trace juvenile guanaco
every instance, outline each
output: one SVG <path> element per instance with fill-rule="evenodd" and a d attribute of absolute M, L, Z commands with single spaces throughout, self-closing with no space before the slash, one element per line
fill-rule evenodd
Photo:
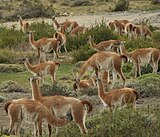
<path fill-rule="evenodd" d="M 141 65 L 148 64 L 150 64 L 153 70 L 153 73 L 157 73 L 158 67 L 158 63 L 160 59 L 160 50 L 155 48 L 143 48 L 137 49 L 131 52 L 127 52 L 124 45 L 121 45 L 120 47 L 121 53 L 125 55 L 133 62 L 135 70 L 134 68 L 134 77 L 137 77 L 137 70 L 140 77 L 141 75 Z"/>
<path fill-rule="evenodd" d="M 21 29 L 23 33 L 27 33 L 29 30 L 29 23 L 22 20 L 22 17 L 19 17 L 19 21 Z"/>
<path fill-rule="evenodd" d="M 34 40 L 34 36 L 32 31 L 30 31 L 29 34 L 29 42 L 33 49 L 37 50 L 38 52 L 38 57 L 40 57 L 40 50 L 43 50 L 43 52 L 50 52 L 52 49 L 54 52 L 54 60 L 57 56 L 58 59 L 59 57 L 58 51 L 60 42 L 58 39 L 54 38 L 46 38 L 44 37 L 36 41 Z"/>
<path fill-rule="evenodd" d="M 68 111 L 71 110 L 71 115 L 72 113 L 73 120 L 79 128 L 82 134 L 83 132 L 83 134 L 87 133 L 87 128 L 86 130 L 85 122 L 86 114 L 92 111 L 93 107 L 91 103 L 87 100 L 80 100 L 73 97 L 67 97 L 58 95 L 52 96 L 42 96 L 38 85 L 39 81 L 40 80 L 36 77 L 32 77 L 34 78 L 30 78 L 30 82 L 32 90 L 32 98 L 39 101 L 55 114 L 55 116 L 60 117 L 65 117 Z M 49 124 L 48 128 L 49 130 L 49 135 L 51 136 L 52 127 Z M 87 106 L 87 109 L 84 109 L 84 107 L 86 108 Z"/>
<path fill-rule="evenodd" d="M 103 84 L 102 79 L 97 78 L 99 79 L 97 79 L 98 95 L 99 97 L 105 107 L 108 106 L 110 111 L 112 112 L 114 109 L 115 108 L 119 106 L 122 107 L 126 105 L 127 105 L 131 104 L 134 108 L 136 103 L 135 101 L 139 98 L 140 94 L 135 90 L 131 88 L 124 88 L 113 90 L 107 93 L 106 91 L 105 93 L 105 89 Z"/>
<path fill-rule="evenodd" d="M 96 53 L 89 58 L 82 66 L 79 71 L 78 75 L 75 80 L 76 80 L 76 83 L 78 87 L 79 85 L 80 79 L 84 74 L 87 70 L 94 70 L 97 77 L 99 77 L 99 72 L 100 70 L 104 70 L 109 71 L 111 69 L 112 69 L 113 79 L 113 84 L 114 82 L 117 78 L 117 73 L 123 81 L 123 86 L 125 86 L 125 76 L 123 75 L 122 68 L 122 59 L 125 58 L 123 59 L 127 60 L 127 57 L 124 55 L 120 55 L 114 52 L 104 51 L 100 51 Z"/>
<path fill-rule="evenodd" d="M 59 52 L 60 52 L 63 45 L 65 52 L 67 52 L 66 45 L 66 40 L 65 29 L 64 25 L 61 25 L 60 28 L 60 32 L 56 32 L 53 36 L 55 38 L 59 40 L 60 41 L 59 48 Z"/>
<path fill-rule="evenodd" d="M 118 47 L 122 44 L 123 44 L 123 42 L 119 40 L 111 40 L 103 41 L 97 44 L 95 44 L 91 36 L 89 34 L 88 38 L 90 46 L 98 51 L 112 51 L 110 50 L 116 46 Z M 118 49 L 115 49 L 115 52 L 118 52 L 116 50 Z M 114 44 L 115 46 L 113 46 Z"/>
<path fill-rule="evenodd" d="M 49 62 L 40 63 L 35 65 L 31 65 L 28 58 L 26 58 L 24 62 L 25 66 L 29 72 L 31 72 L 34 76 L 38 76 L 41 77 L 42 81 L 43 79 L 43 77 L 47 75 L 50 75 L 51 76 L 52 84 L 55 84 L 56 80 L 56 77 L 55 77 L 57 69 L 59 68 L 57 67 L 61 65 L 60 64 L 59 62 L 47 61 Z"/>
<path fill-rule="evenodd" d="M 34 135 L 35 136 L 37 136 L 37 132 L 38 132 L 38 136 L 42 136 L 42 121 L 45 120 L 50 124 L 55 126 L 58 127 L 66 125 L 69 121 L 65 120 L 67 119 L 62 119 L 58 118 L 51 113 L 47 108 L 47 107 L 43 105 L 39 102 L 34 100 L 29 99 L 25 99 L 24 98 L 16 100 L 6 102 L 4 106 L 4 108 L 10 119 L 9 132 L 11 134 L 19 135 L 20 137 L 20 129 L 23 121 L 27 121 L 29 120 L 31 122 L 35 122 Z"/>

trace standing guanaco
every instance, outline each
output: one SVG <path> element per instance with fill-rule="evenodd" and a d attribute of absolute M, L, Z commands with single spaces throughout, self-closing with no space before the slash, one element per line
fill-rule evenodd
<path fill-rule="evenodd" d="M 60 41 L 59 48 L 59 52 L 60 52 L 63 45 L 65 52 L 67 52 L 66 45 L 66 40 L 65 29 L 64 25 L 61 25 L 60 28 L 60 32 L 56 32 L 53 36 L 55 38 L 59 40 Z"/>
<path fill-rule="evenodd" d="M 38 76 L 41 77 L 42 81 L 43 84 L 43 77 L 47 75 L 50 75 L 51 76 L 52 84 L 55 84 L 56 82 L 56 77 L 55 77 L 57 69 L 59 68 L 57 67 L 61 65 L 60 64 L 59 62 L 47 61 L 49 62 L 40 63 L 35 65 L 31 65 L 28 58 L 26 58 L 24 62 L 25 66 L 29 72 L 31 72 L 34 76 Z"/>
<path fill-rule="evenodd" d="M 80 100 L 73 97 L 67 97 L 58 95 L 52 96 L 42 96 L 38 85 L 39 81 L 40 80 L 36 77 L 32 77 L 34 78 L 30 78 L 30 82 L 32 90 L 32 98 L 35 100 L 39 101 L 55 114 L 56 117 L 65 117 L 68 111 L 71 110 L 71 115 L 72 113 L 73 120 L 79 128 L 82 134 L 83 132 L 83 134 L 87 133 L 87 128 L 86 130 L 85 122 L 86 114 L 92 111 L 93 107 L 91 103 L 87 100 Z M 51 136 L 52 127 L 49 125 L 48 127 L 49 131 L 49 135 Z M 86 109 L 83 108 L 85 107 Z"/>
<path fill-rule="evenodd" d="M 21 29 L 23 33 L 27 33 L 29 30 L 29 23 L 22 20 L 22 17 L 19 17 L 19 21 Z"/>
<path fill-rule="evenodd" d="M 135 106 L 135 101 L 139 98 L 140 94 L 135 90 L 130 88 L 126 88 L 116 89 L 111 91 L 107 93 L 106 91 L 105 93 L 105 89 L 103 84 L 102 79 L 97 78 L 99 79 L 97 79 L 98 95 L 99 97 L 105 107 L 108 106 L 110 111 L 112 112 L 114 109 L 115 108 L 118 106 L 122 107 L 123 106 L 131 104 L 134 108 Z"/>
<path fill-rule="evenodd" d="M 19 135 L 20 137 L 20 129 L 23 121 L 27 121 L 29 120 L 31 122 L 35 122 L 34 135 L 35 136 L 37 136 L 37 132 L 38 132 L 38 136 L 42 136 L 42 122 L 43 120 L 47 120 L 47 124 L 48 123 L 57 127 L 63 126 L 67 124 L 69 122 L 65 119 L 62 119 L 58 118 L 54 115 L 52 114 L 50 110 L 48 110 L 46 106 L 43 105 L 39 102 L 34 100 L 22 98 L 22 99 L 15 100 L 6 102 L 4 106 L 4 108 L 10 119 L 9 132 L 11 134 Z"/>
<path fill-rule="evenodd" d="M 34 40 L 34 36 L 32 31 L 30 31 L 29 34 L 29 42 L 33 49 L 37 50 L 38 52 L 38 56 L 40 59 L 40 50 L 43 50 L 43 52 L 50 52 L 52 49 L 54 52 L 54 60 L 57 56 L 58 59 L 59 57 L 58 51 L 60 42 L 58 39 L 54 38 L 46 38 L 44 37 L 36 41 Z"/>
<path fill-rule="evenodd" d="M 137 49 L 131 52 L 127 52 L 124 45 L 121 45 L 120 47 L 121 53 L 125 55 L 133 62 L 135 70 L 134 68 L 134 77 L 137 77 L 137 70 L 140 77 L 141 75 L 141 67 L 139 66 L 146 64 L 150 64 L 153 70 L 153 73 L 157 73 L 158 67 L 158 63 L 160 59 L 160 50 L 155 48 L 143 48 Z"/>
<path fill-rule="evenodd" d="M 127 57 L 124 55 L 120 55 L 114 52 L 104 51 L 100 51 L 96 53 L 89 58 L 82 66 L 79 71 L 78 75 L 75 80 L 78 87 L 79 85 L 80 79 L 84 74 L 87 70 L 94 70 L 97 77 L 99 77 L 99 72 L 100 70 L 104 70 L 109 71 L 111 69 L 112 69 L 113 79 L 113 84 L 114 82 L 117 78 L 117 73 L 123 81 L 123 86 L 125 86 L 125 76 L 123 75 L 122 68 L 122 59 L 125 58 L 123 59 L 127 60 Z"/>

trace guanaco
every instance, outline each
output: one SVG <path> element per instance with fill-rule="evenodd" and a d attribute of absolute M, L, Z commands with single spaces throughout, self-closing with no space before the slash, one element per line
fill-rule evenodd
<path fill-rule="evenodd" d="M 146 39 L 147 38 L 152 39 L 152 32 L 149 30 L 150 29 L 143 25 L 137 25 L 133 27 L 133 30 L 135 38 L 141 37 Z"/>
<path fill-rule="evenodd" d="M 58 95 L 52 96 L 47 96 L 43 97 L 41 94 L 39 87 L 39 78 L 35 77 L 31 77 L 33 78 L 30 78 L 30 82 L 32 90 L 32 98 L 35 100 L 39 101 L 55 114 L 55 116 L 60 117 L 65 117 L 67 112 L 70 110 L 71 110 L 71 115 L 72 113 L 73 120 L 79 128 L 82 134 L 83 132 L 83 134 L 87 133 L 87 130 L 85 124 L 86 113 L 88 112 L 88 113 L 92 111 L 93 107 L 90 101 L 86 100 L 80 100 L 73 97 L 67 97 Z M 48 124 L 49 134 L 51 136 L 52 127 L 49 125 Z M 83 108 L 85 107 L 86 109 Z"/>
<path fill-rule="evenodd" d="M 51 76 L 52 84 L 55 84 L 56 82 L 56 77 L 55 77 L 57 69 L 59 68 L 57 67 L 61 65 L 60 64 L 59 62 L 48 61 L 48 62 L 41 63 L 34 65 L 30 64 L 29 60 L 27 57 L 24 62 L 25 66 L 29 72 L 31 72 L 34 76 L 38 76 L 41 77 L 42 81 L 43 84 L 43 77 L 47 75 L 50 75 Z"/>
<path fill-rule="evenodd" d="M 155 48 L 143 48 L 137 49 L 131 52 L 127 52 L 124 45 L 121 45 L 120 47 L 121 53 L 125 55 L 133 62 L 135 70 L 134 68 L 134 77 L 137 77 L 137 70 L 140 77 L 141 75 L 141 67 L 139 66 L 146 64 L 150 64 L 153 70 L 152 74 L 153 73 L 157 73 L 158 67 L 158 63 L 160 59 L 160 50 Z"/>
<path fill-rule="evenodd" d="M 134 36 L 134 30 L 133 32 L 134 25 L 131 23 L 127 23 L 125 26 L 125 35 L 126 35 L 131 38 L 132 37 Z"/>
<path fill-rule="evenodd" d="M 59 39 L 53 38 L 46 38 L 44 37 L 36 41 L 34 40 L 34 36 L 32 31 L 30 31 L 29 34 L 29 42 L 33 49 L 37 50 L 38 52 L 38 56 L 40 59 L 40 50 L 43 50 L 43 52 L 50 52 L 52 49 L 54 52 L 54 60 L 57 56 L 58 59 L 59 57 L 58 51 L 60 42 Z"/>
<path fill-rule="evenodd" d="M 78 88 L 76 82 L 74 82 L 73 87 L 74 91 L 78 91 L 80 89 L 84 89 L 92 87 L 95 87 L 96 86 L 96 82 L 94 81 L 96 81 L 96 77 L 95 76 L 91 76 L 91 78 L 82 80 L 80 80 L 79 86 Z M 109 79 L 109 71 L 104 71 L 103 73 L 103 77 L 102 77 L 104 85 L 107 86 L 108 86 L 112 83 L 111 82 Z"/>
<path fill-rule="evenodd" d="M 60 52 L 63 45 L 65 52 L 67 52 L 66 45 L 66 40 L 65 29 L 64 25 L 61 25 L 60 28 L 60 32 L 56 32 L 53 36 L 54 38 L 59 39 L 60 42 L 59 47 L 59 52 Z"/>
<path fill-rule="evenodd" d="M 69 35 L 70 36 L 72 37 L 77 36 L 80 34 L 84 34 L 88 29 L 87 27 L 82 26 L 78 26 L 72 30 Z"/>
<path fill-rule="evenodd" d="M 126 88 L 116 89 L 111 91 L 107 93 L 106 94 L 104 86 L 102 80 L 102 79 L 97 78 L 98 95 L 100 99 L 105 107 L 108 106 L 110 111 L 112 112 L 114 109 L 115 108 L 119 106 L 121 107 L 127 105 L 131 104 L 134 108 L 135 107 L 136 101 L 140 96 L 139 92 L 131 88 Z"/>
<path fill-rule="evenodd" d="M 114 52 L 104 51 L 100 51 L 98 52 L 93 55 L 84 63 L 80 69 L 78 74 L 76 78 L 75 79 L 77 86 L 79 86 L 80 79 L 84 74 L 87 70 L 94 70 L 97 77 L 99 77 L 99 72 L 100 70 L 104 70 L 109 71 L 111 69 L 112 69 L 113 79 L 113 84 L 114 82 L 117 78 L 117 73 L 123 81 L 123 86 L 125 86 L 125 76 L 123 75 L 122 68 L 122 61 L 123 57 L 127 62 L 127 57 L 124 55 L 120 55 Z"/>
<path fill-rule="evenodd" d="M 9 132 L 11 134 L 19 135 L 20 137 L 20 129 L 23 121 L 27 121 L 29 120 L 31 122 L 35 122 L 34 135 L 35 136 L 37 136 L 37 129 L 38 131 L 38 136 L 42 136 L 42 121 L 45 120 L 50 124 L 55 126 L 58 127 L 66 125 L 69 121 L 66 119 L 62 119 L 58 118 L 49 111 L 46 106 L 43 105 L 39 102 L 34 100 L 22 98 L 23 99 L 12 100 L 14 101 L 9 101 L 5 103 L 4 108 L 10 119 Z"/>
<path fill-rule="evenodd" d="M 114 51 L 117 52 L 118 52 L 116 48 L 113 47 L 117 46 L 118 48 L 122 43 L 123 45 L 123 41 L 117 40 L 111 40 L 103 41 L 97 44 L 95 44 L 91 36 L 89 34 L 88 38 L 90 46 L 91 47 L 98 51 L 110 51 L 114 48 Z M 114 44 L 115 46 L 113 46 Z"/>
<path fill-rule="evenodd" d="M 22 20 L 22 17 L 19 17 L 19 21 L 21 29 L 23 33 L 27 33 L 29 30 L 29 23 Z"/>
<path fill-rule="evenodd" d="M 65 29 L 64 28 L 65 32 L 70 32 L 75 28 L 78 26 L 79 26 L 77 22 L 76 21 L 72 21 L 66 20 L 66 21 L 62 23 L 58 23 L 56 19 L 55 20 L 55 15 L 54 17 L 53 15 L 52 20 L 56 26 L 57 27 L 56 31 L 57 30 L 59 29 L 61 25 L 63 25 Z"/>

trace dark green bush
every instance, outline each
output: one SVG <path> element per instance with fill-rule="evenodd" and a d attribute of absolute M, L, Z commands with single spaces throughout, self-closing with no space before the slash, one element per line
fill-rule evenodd
<path fill-rule="evenodd" d="M 159 42 L 160 44 L 160 31 L 157 31 L 153 33 L 153 41 L 155 42 Z M 160 47 L 160 46 L 158 47 L 159 49 Z"/>
<path fill-rule="evenodd" d="M 151 4 L 160 4 L 160 0 L 151 0 Z"/>
<path fill-rule="evenodd" d="M 0 96 L 0 103 L 4 102 L 4 101 L 7 99 L 2 96 Z"/>
<path fill-rule="evenodd" d="M 118 0 L 115 6 L 115 9 L 112 11 L 127 11 L 129 8 L 129 0 Z"/>
<path fill-rule="evenodd" d="M 89 6 L 94 4 L 90 1 L 88 0 L 74 0 L 71 5 L 72 6 L 74 7 L 79 6 Z"/>
<path fill-rule="evenodd" d="M 18 30 L 17 30 L 14 28 L 8 28 L 1 26 L 0 29 L 0 47 L 1 49 L 5 48 L 9 48 L 10 50 L 13 49 L 19 49 L 19 44 L 24 41 L 26 40 L 26 38 L 22 32 Z"/>
<path fill-rule="evenodd" d="M 43 37 L 48 37 L 49 38 L 53 37 L 53 35 L 55 32 L 55 30 L 54 30 L 52 25 L 50 25 L 47 23 L 34 22 L 34 24 L 33 22 L 30 26 L 30 30 L 32 31 L 36 31 L 34 32 L 34 36 L 35 40 L 39 39 Z"/>

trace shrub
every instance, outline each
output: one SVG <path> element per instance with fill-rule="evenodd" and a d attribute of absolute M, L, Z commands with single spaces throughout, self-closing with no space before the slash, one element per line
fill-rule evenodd
<path fill-rule="evenodd" d="M 69 92 L 67 87 L 65 86 L 60 85 L 60 84 L 57 83 L 53 85 L 45 84 L 44 84 L 40 87 L 42 94 L 42 95 L 46 96 L 57 95 L 61 95 L 68 96 L 72 94 Z"/>
<path fill-rule="evenodd" d="M 155 42 L 159 42 L 160 44 L 160 31 L 157 31 L 153 33 L 153 41 Z M 160 47 L 160 46 L 158 47 L 159 49 Z"/>
<path fill-rule="evenodd" d="M 7 99 L 2 96 L 0 96 L 0 103 L 4 102 L 4 101 Z"/>
<path fill-rule="evenodd" d="M 94 4 L 90 1 L 88 0 L 74 0 L 71 5 L 71 6 L 75 6 L 73 7 L 78 6 L 89 6 Z"/>
<path fill-rule="evenodd" d="M 0 64 L 0 72 L 21 72 L 25 69 L 20 65 L 16 64 Z"/>
<path fill-rule="evenodd" d="M 20 86 L 17 82 L 12 81 L 8 80 L 10 81 L 6 81 L 1 84 L 0 85 L 0 92 L 10 93 L 13 92 L 27 92 L 27 89 L 24 88 Z"/>
<path fill-rule="evenodd" d="M 50 25 L 47 23 L 33 22 L 35 23 L 31 23 L 30 28 L 31 31 L 35 31 L 34 36 L 35 40 L 39 39 L 43 37 L 48 37 L 49 38 L 53 37 L 53 35 L 55 32 L 55 30 L 54 30 L 52 25 Z"/>
<path fill-rule="evenodd" d="M 142 97 L 160 97 L 160 88 L 159 84 L 160 82 L 160 75 L 156 74 L 146 74 L 142 75 L 141 77 L 139 77 L 131 83 L 127 85 L 130 87 L 134 88 L 138 91 L 140 92 Z"/>
<path fill-rule="evenodd" d="M 129 0 L 118 0 L 115 6 L 115 9 L 112 11 L 125 11 L 129 9 Z"/>
<path fill-rule="evenodd" d="M 160 0 L 151 0 L 151 4 L 160 4 Z"/>

